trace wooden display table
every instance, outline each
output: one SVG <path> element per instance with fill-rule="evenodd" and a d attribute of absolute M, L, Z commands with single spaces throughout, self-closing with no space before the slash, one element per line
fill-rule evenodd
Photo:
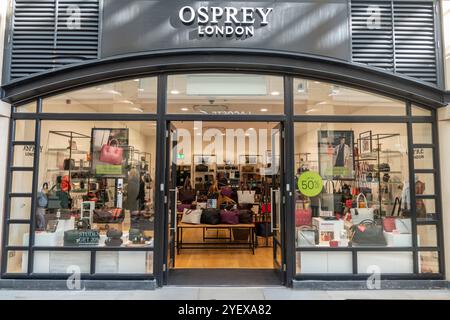
<path fill-rule="evenodd" d="M 227 249 L 231 247 L 235 249 L 250 249 L 254 255 L 255 253 L 256 237 L 255 224 L 235 224 L 237 225 L 223 224 L 214 225 L 206 224 L 189 224 L 180 222 L 177 226 L 177 253 L 179 254 L 181 249 Z M 191 242 L 187 243 L 183 242 L 183 229 L 203 229 L 203 242 Z M 250 239 L 246 242 L 237 242 L 232 240 L 231 233 L 233 229 L 248 229 L 250 234 Z M 226 238 L 210 238 L 206 237 L 205 232 L 206 229 L 228 229 L 230 232 L 230 236 Z M 229 240 L 225 242 L 206 242 L 206 240 Z"/>

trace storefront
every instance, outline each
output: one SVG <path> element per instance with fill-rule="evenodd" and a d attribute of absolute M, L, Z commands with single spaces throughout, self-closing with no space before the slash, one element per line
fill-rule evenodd
<path fill-rule="evenodd" d="M 306 280 L 363 280 L 378 274 L 389 280 L 444 280 L 445 272 L 437 119 L 437 108 L 444 106 L 442 59 L 436 40 L 440 37 L 438 2 L 432 1 L 344 1 L 228 2 L 92 0 L 31 7 L 27 1 L 15 0 L 13 5 L 5 61 L 7 68 L 3 99 L 12 104 L 3 232 L 1 278 L 64 280 L 77 272 L 85 280 L 155 280 L 158 285 L 203 283 L 208 276 L 217 277 L 217 269 L 232 275 L 271 274 L 275 283 L 293 287 Z M 206 208 L 219 208 L 225 194 L 233 206 L 224 210 L 250 213 L 251 219 L 227 223 L 223 218 L 217 225 L 184 220 L 191 210 L 202 212 L 203 196 Z M 43 12 L 43 22 L 26 21 L 27 12 Z M 203 239 L 196 238 L 202 228 Z M 410 23 L 408 16 L 419 18 Z M 188 273 L 190 282 L 182 281 Z"/>

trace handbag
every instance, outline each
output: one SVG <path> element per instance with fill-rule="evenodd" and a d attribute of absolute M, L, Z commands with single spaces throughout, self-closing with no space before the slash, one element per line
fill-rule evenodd
<path fill-rule="evenodd" d="M 301 208 L 295 210 L 295 223 L 297 227 L 304 226 L 308 226 L 312 224 L 312 210 L 309 208 L 305 208 L 301 209 Z"/>
<path fill-rule="evenodd" d="M 372 208 L 368 208 L 368 203 L 366 197 L 363 193 L 359 193 L 356 199 L 356 203 L 359 204 L 361 196 L 363 198 L 364 208 L 354 208 L 350 209 L 351 212 L 352 222 L 354 225 L 358 225 L 360 223 L 365 220 L 374 220 L 374 209 Z"/>
<path fill-rule="evenodd" d="M 401 234 L 411 234 L 412 232 L 412 228 L 411 219 L 409 218 L 398 218 L 394 220 L 395 224 L 395 229 Z"/>
<path fill-rule="evenodd" d="M 379 166 L 379 171 L 382 172 L 388 172 L 392 171 L 390 169 L 390 165 L 387 163 L 381 163 Z"/>
<path fill-rule="evenodd" d="M 245 203 L 249 203 L 253 204 L 255 201 L 255 197 L 256 191 L 246 190 L 239 190 L 241 191 L 237 191 L 238 199 L 238 203 L 241 204 Z"/>
<path fill-rule="evenodd" d="M 195 190 L 189 189 L 184 189 L 184 188 L 179 191 L 179 200 L 184 204 L 191 204 L 195 199 L 196 195 Z"/>
<path fill-rule="evenodd" d="M 66 170 L 74 170 L 75 168 L 75 160 L 73 159 L 64 159 L 63 165 L 63 169 Z"/>
<path fill-rule="evenodd" d="M 383 228 L 385 232 L 391 232 L 396 229 L 396 222 L 395 220 L 399 218 L 401 209 L 401 200 L 397 197 L 396 196 L 394 203 L 393 210 L 392 208 L 391 216 L 385 217 L 383 219 Z M 398 216 L 394 216 L 396 210 L 397 209 L 397 215 Z M 398 206 L 398 210 L 397 208 L 397 204 Z"/>
<path fill-rule="evenodd" d="M 322 211 L 333 211 L 334 213 L 334 192 L 335 190 L 333 181 L 327 180 L 327 181 L 320 196 L 320 200 L 321 208 Z M 331 190 L 330 188 L 331 185 Z"/>
<path fill-rule="evenodd" d="M 215 225 L 220 224 L 221 219 L 220 218 L 220 210 L 213 208 L 207 208 L 209 209 L 204 209 L 202 210 L 201 219 L 201 224 L 206 224 Z"/>
<path fill-rule="evenodd" d="M 102 146 L 99 160 L 102 162 L 114 165 L 119 165 L 122 163 L 123 159 L 123 148 L 122 148 L 118 146 L 118 142 L 116 139 L 112 139 L 109 143 Z"/>
<path fill-rule="evenodd" d="M 184 212 L 185 209 L 195 209 L 196 206 L 191 204 L 178 204 L 177 207 L 177 212 Z"/>
<path fill-rule="evenodd" d="M 124 210 L 120 208 L 116 208 L 112 209 L 104 209 L 94 210 L 93 218 L 93 222 L 96 223 L 122 223 L 125 217 Z"/>
<path fill-rule="evenodd" d="M 297 229 L 297 247 L 313 247 L 319 244 L 319 233 L 316 227 L 303 226 Z"/>
<path fill-rule="evenodd" d="M 261 213 L 271 213 L 271 203 L 263 203 L 261 206 Z"/>
<path fill-rule="evenodd" d="M 253 214 L 251 210 L 249 209 L 242 209 L 244 210 L 239 210 L 239 223 L 242 224 L 249 224 L 253 223 Z"/>
<path fill-rule="evenodd" d="M 365 246 L 387 246 L 386 241 L 383 232 L 383 226 L 376 224 L 376 222 L 368 219 L 362 221 L 358 224 L 351 227 L 353 233 L 352 240 L 352 245 Z"/>
<path fill-rule="evenodd" d="M 233 190 L 229 187 L 222 187 L 221 190 L 221 194 L 224 196 L 231 198 L 233 194 Z"/>
<path fill-rule="evenodd" d="M 234 225 L 239 224 L 239 218 L 240 214 L 238 210 L 221 210 L 220 213 L 221 224 L 227 224 Z"/>
<path fill-rule="evenodd" d="M 247 166 L 242 166 L 242 170 L 240 171 L 248 173 L 254 172 L 254 166 L 249 166 L 245 165 Z"/>
<path fill-rule="evenodd" d="M 200 224 L 201 222 L 202 211 L 200 208 L 199 210 L 185 209 L 183 213 L 182 219 L 181 221 L 182 223 L 193 224 Z"/>

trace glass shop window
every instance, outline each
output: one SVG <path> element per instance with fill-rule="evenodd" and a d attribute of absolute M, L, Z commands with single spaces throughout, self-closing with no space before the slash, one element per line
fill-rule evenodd
<path fill-rule="evenodd" d="M 295 201 L 296 243 L 297 248 L 314 247 L 326 249 L 356 247 L 412 247 L 412 235 L 409 172 L 407 151 L 408 145 L 406 124 L 399 124 L 349 123 L 295 123 L 295 132 L 296 197 Z M 325 253 L 318 255 L 314 252 L 304 251 L 296 256 L 303 267 L 299 271 L 313 270 L 315 265 L 332 261 L 329 272 L 352 272 L 351 257 L 347 256 L 348 252 L 338 252 L 332 255 Z M 378 259 L 381 263 L 391 263 L 384 252 L 374 252 L 367 255 L 362 255 L 357 262 L 363 266 Z M 405 270 L 409 270 L 410 262 L 412 258 L 410 253 L 404 257 Z M 420 179 L 432 184 L 433 176 L 420 175 Z M 427 190 L 433 191 L 431 184 Z"/>
<path fill-rule="evenodd" d="M 41 148 L 40 161 L 36 216 L 35 245 L 39 247 L 88 247 L 93 249 L 104 247 L 126 247 L 130 248 L 143 247 L 152 250 L 154 241 L 154 187 L 156 136 L 156 123 L 152 122 L 92 121 L 42 121 Z M 118 256 L 105 254 L 101 258 L 111 264 L 118 263 L 128 263 L 133 256 L 122 254 Z M 48 259 L 48 254 L 35 255 L 35 264 L 39 264 L 36 259 Z M 142 260 L 146 271 L 149 259 L 145 253 Z M 69 253 L 61 257 L 70 257 Z M 48 265 L 49 261 L 40 261 Z"/>
<path fill-rule="evenodd" d="M 383 96 L 370 93 L 335 84 L 318 81 L 302 79 L 294 79 L 294 111 L 296 115 L 326 115 L 369 116 L 402 116 L 406 115 L 406 106 L 405 102 L 392 99 Z"/>
<path fill-rule="evenodd" d="M 37 103 L 38 102 L 34 101 L 33 102 L 23 105 L 15 107 L 15 112 L 18 113 L 35 113 L 37 109 Z"/>
<path fill-rule="evenodd" d="M 273 76 L 257 75 L 235 74 L 188 74 L 186 75 L 174 75 L 168 77 L 168 106 L 167 112 L 173 114 L 192 114 L 229 115 L 263 115 L 284 114 L 284 99 L 283 78 Z"/>
<path fill-rule="evenodd" d="M 43 100 L 42 112 L 47 113 L 119 113 L 128 114 L 151 113 L 156 113 L 157 97 L 157 78 L 154 77 L 150 78 L 142 78 L 103 84 L 69 92 L 48 98 Z"/>

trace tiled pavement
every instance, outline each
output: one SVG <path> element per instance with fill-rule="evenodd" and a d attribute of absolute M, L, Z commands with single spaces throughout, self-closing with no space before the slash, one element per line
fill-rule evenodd
<path fill-rule="evenodd" d="M 199 288 L 177 287 L 166 287 L 152 291 L 38 291 L 22 291 L 0 290 L 0 300 L 32 300 L 36 299 L 45 300 L 156 300 L 265 300 L 334 300 L 357 299 L 402 299 L 409 300 L 414 299 L 437 300 L 450 300 L 450 290 L 371 290 L 337 291 L 309 291 L 295 290 L 282 287 L 260 288 L 231 288 L 205 287 Z"/>

